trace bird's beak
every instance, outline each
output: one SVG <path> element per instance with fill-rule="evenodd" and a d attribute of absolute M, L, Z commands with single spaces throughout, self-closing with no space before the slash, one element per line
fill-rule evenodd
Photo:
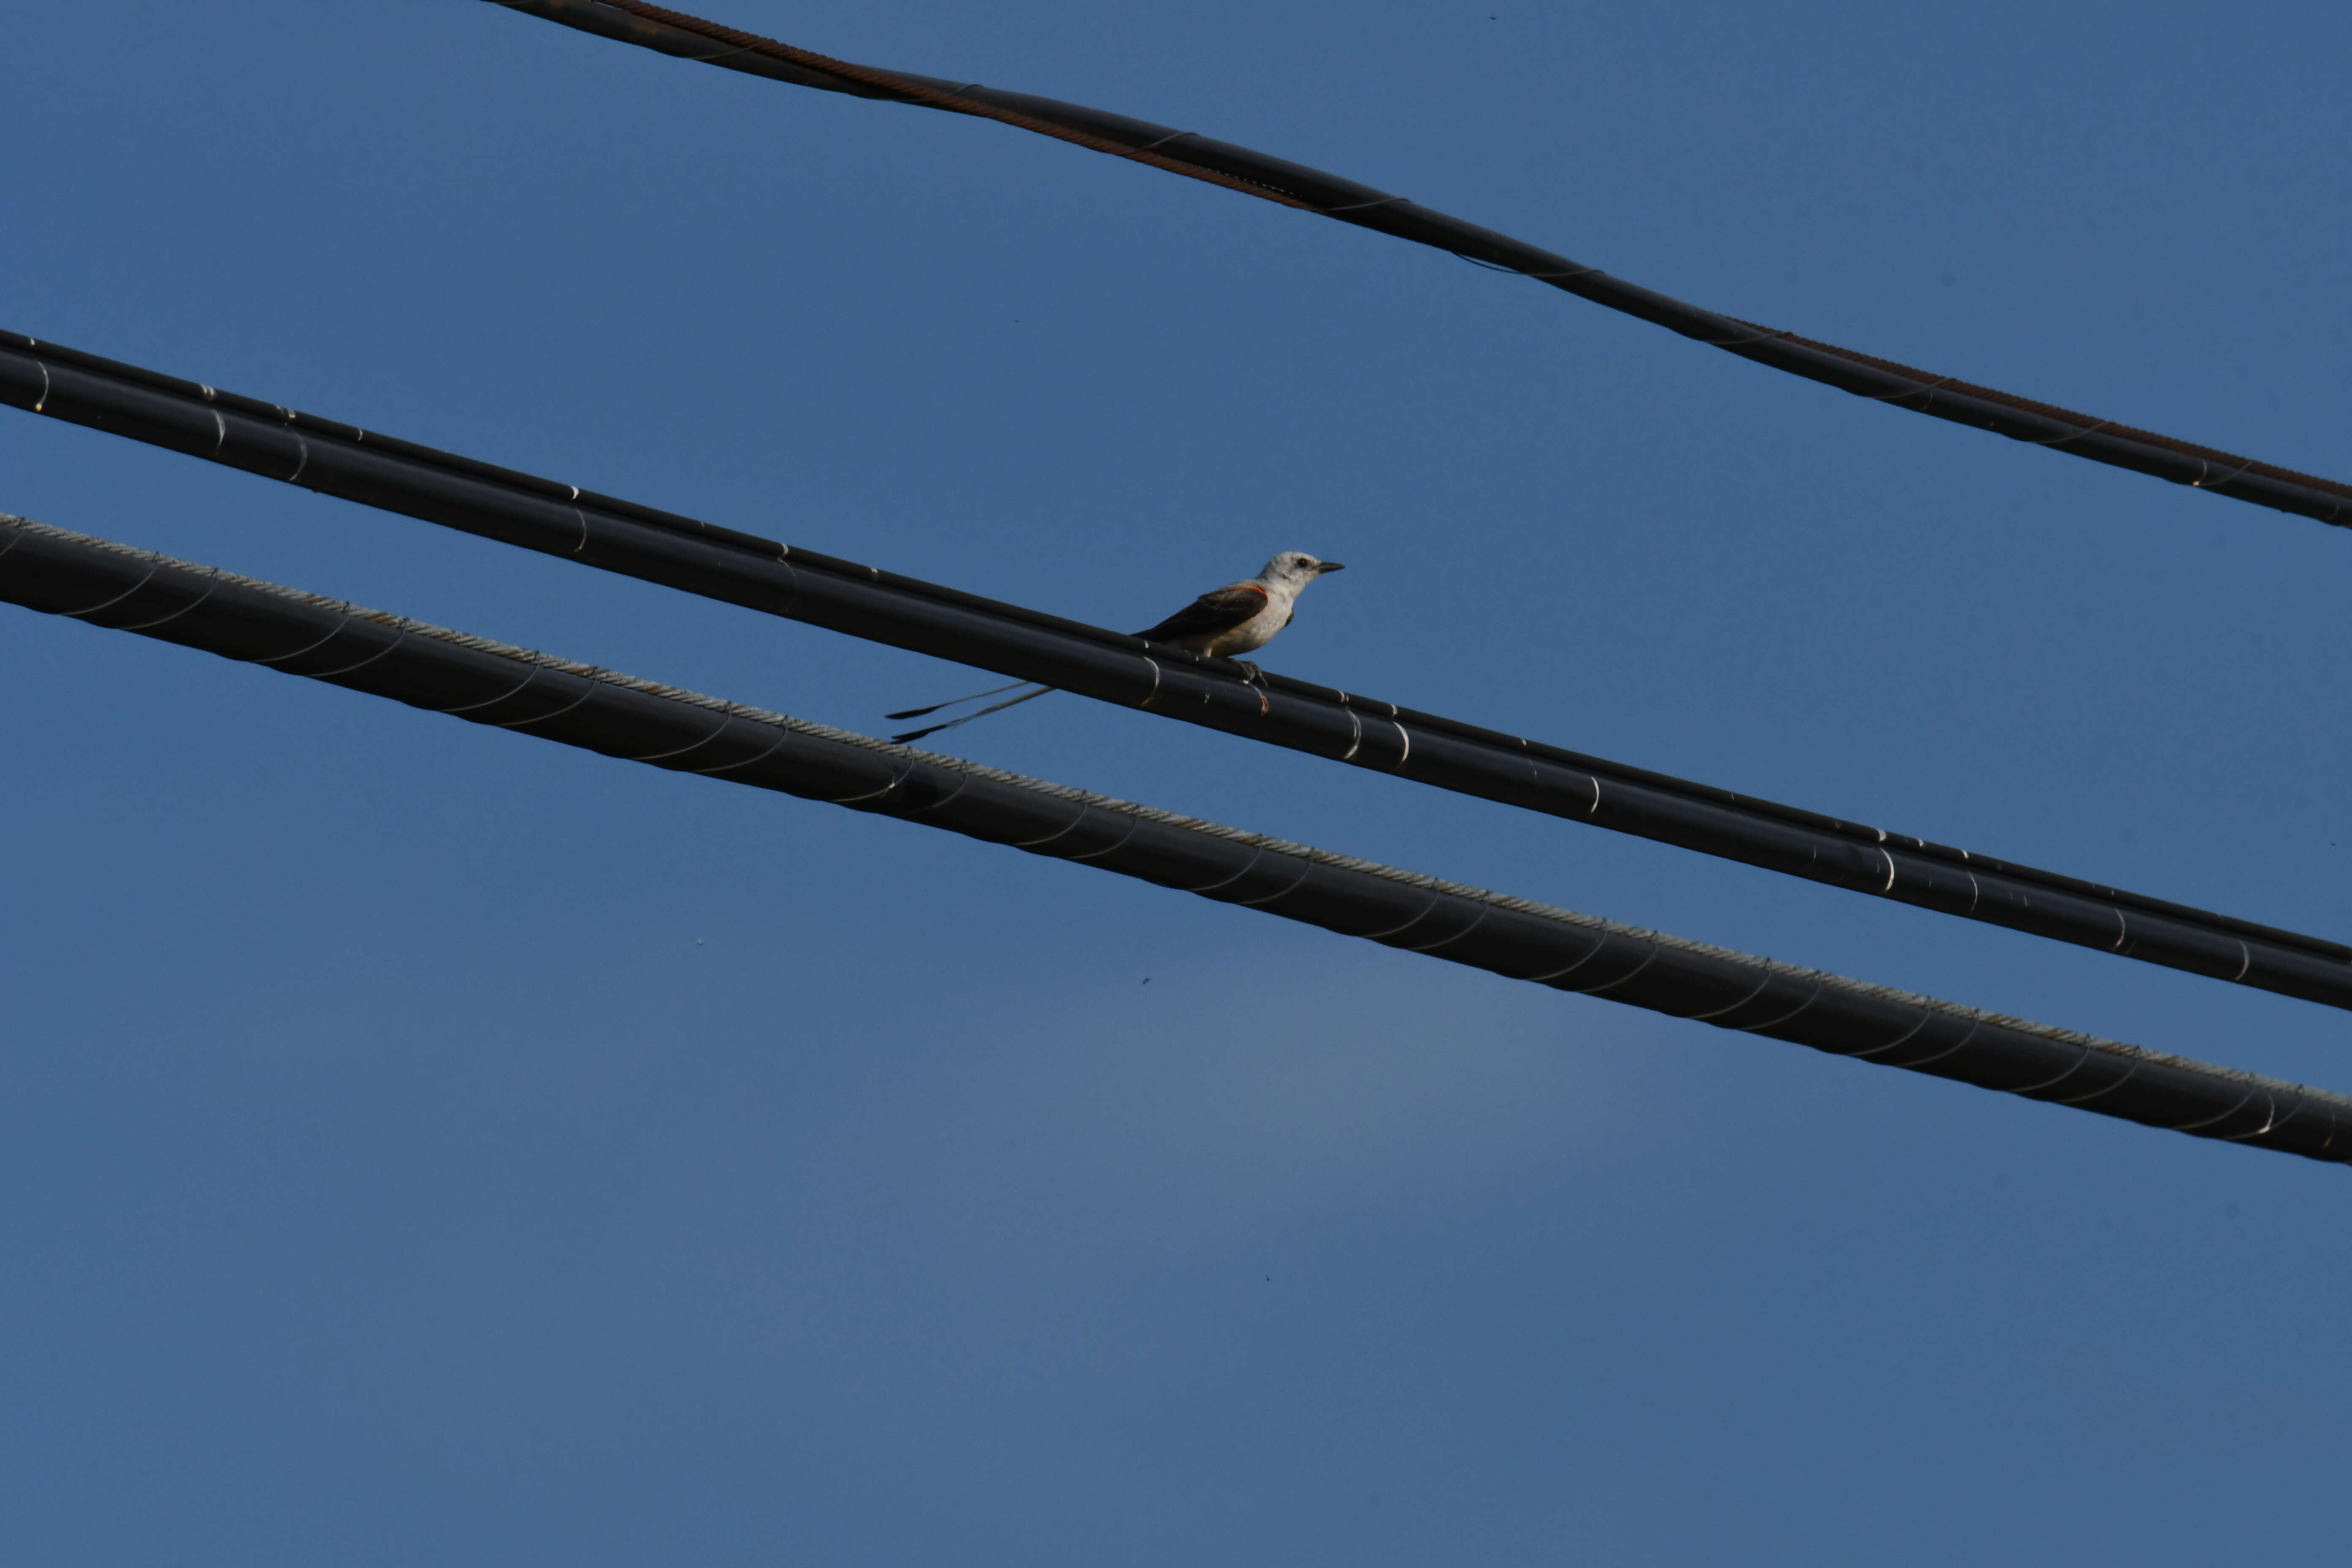
<path fill-rule="evenodd" d="M 1322 561 L 1318 563 L 1317 571 L 1318 575 L 1345 569 L 1344 563 L 1328 561 Z"/>

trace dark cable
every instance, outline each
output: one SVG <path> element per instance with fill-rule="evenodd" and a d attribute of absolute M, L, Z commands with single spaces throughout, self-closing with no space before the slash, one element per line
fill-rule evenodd
<path fill-rule="evenodd" d="M 0 402 L 157 445 L 298 486 L 775 615 L 1440 787 L 1643 837 L 1845 889 L 2324 1004 L 2352 1009 L 2352 947 L 2146 897 L 1617 763 L 1282 677 L 1247 682 L 1234 665 L 793 547 L 9 333 L 0 331 Z"/>
<path fill-rule="evenodd" d="M 1518 979 L 2161 1128 L 2336 1163 L 2352 1163 L 2352 1098 L 1850 980 L 1451 883 L 877 741 L 0 514 L 0 599 L 621 758 L 850 806 L 1066 859 Z"/>
<path fill-rule="evenodd" d="M 1085 106 L 843 61 L 636 0 L 491 0 L 494 4 L 659 52 L 798 85 L 985 118 L 1447 251 L 1478 263 L 1521 274 L 1750 360 L 1860 395 L 2087 458 L 2334 524 L 2352 526 L 2352 486 L 2145 431 L 1717 313 L 1617 279 L 1538 247 L 1340 177 L 1244 148 Z"/>

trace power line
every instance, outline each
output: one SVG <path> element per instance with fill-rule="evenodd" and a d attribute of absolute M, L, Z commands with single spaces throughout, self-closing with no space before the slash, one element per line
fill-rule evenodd
<path fill-rule="evenodd" d="M 1858 982 L 1456 884 L 900 746 L 0 514 L 0 599 L 621 758 L 849 806 L 1051 856 L 1517 979 L 2169 1130 L 2326 1161 L 2352 1164 L 2352 1098 Z"/>
<path fill-rule="evenodd" d="M 2096 417 L 1705 310 L 1372 187 L 1236 145 L 1088 107 L 912 73 L 853 64 L 637 0 L 490 0 L 493 4 L 658 52 L 797 85 L 984 118 L 1418 243 L 1529 278 L 1748 359 L 1867 398 L 2331 524 L 2352 526 L 2352 486 Z"/>
<path fill-rule="evenodd" d="M 1645 837 L 1844 889 L 2326 1005 L 2352 1009 L 2352 947 L 2140 895 L 1593 757 L 1279 676 L 1252 685 L 1231 664 L 732 531 L 8 332 L 0 332 L 0 402 L 163 447 L 284 482 L 723 601 L 1423 784 Z"/>

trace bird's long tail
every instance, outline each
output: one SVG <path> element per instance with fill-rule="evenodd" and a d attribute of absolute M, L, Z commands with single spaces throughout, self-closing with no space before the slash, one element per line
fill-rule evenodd
<path fill-rule="evenodd" d="M 1055 689 L 1045 686 L 1037 686 L 1021 695 L 945 722 L 892 736 L 894 742 L 906 743 L 960 726 L 972 721 L 1047 694 Z M 1028 683 L 1016 682 L 1012 685 L 927 707 L 885 715 L 894 720 L 923 716 L 948 708 L 1016 689 Z"/>
<path fill-rule="evenodd" d="M 1030 684 L 1024 681 L 1016 681 L 1008 685 L 925 707 L 885 714 L 886 719 L 896 721 L 924 717 L 940 710 L 1002 693 Z"/>

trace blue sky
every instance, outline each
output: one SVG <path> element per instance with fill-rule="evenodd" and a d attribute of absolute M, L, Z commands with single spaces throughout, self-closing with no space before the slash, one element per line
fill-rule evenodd
<path fill-rule="evenodd" d="M 933 832 L 606 761 L 123 636 L 0 610 L 0 1556 L 48 1563 L 2185 1563 L 2332 1549 L 2347 1444 L 2348 1190 L 2341 1170 L 2190 1141 L 1524 986 Z M 2352 931 L 2345 704 L 2352 541 L 2329 529 L 1853 400 L 1449 258 L 1003 129 L 676 64 L 465 0 L 365 7 L 91 0 L 12 18 L 13 154 L 0 165 L 0 325 L 936 581 L 1125 627 L 1291 547 L 1348 561 L 1264 661 L 1280 671 L 2159 896 L 2339 938 Z M 1700 5 L 1148 6 L 730 0 L 719 18 L 850 58 L 1093 102 L 1320 164 L 1728 312 L 2322 474 L 2352 475 L 2344 366 L 2352 164 L 2341 6 Z M 2352 1087 L 2346 1026 L 2332 1011 L 1943 919 L 1057 697 L 949 737 L 982 761 L 1750 951 L 2332 1087 Z M 0 509 L 855 729 L 985 679 L 13 413 L 0 414 Z"/>

